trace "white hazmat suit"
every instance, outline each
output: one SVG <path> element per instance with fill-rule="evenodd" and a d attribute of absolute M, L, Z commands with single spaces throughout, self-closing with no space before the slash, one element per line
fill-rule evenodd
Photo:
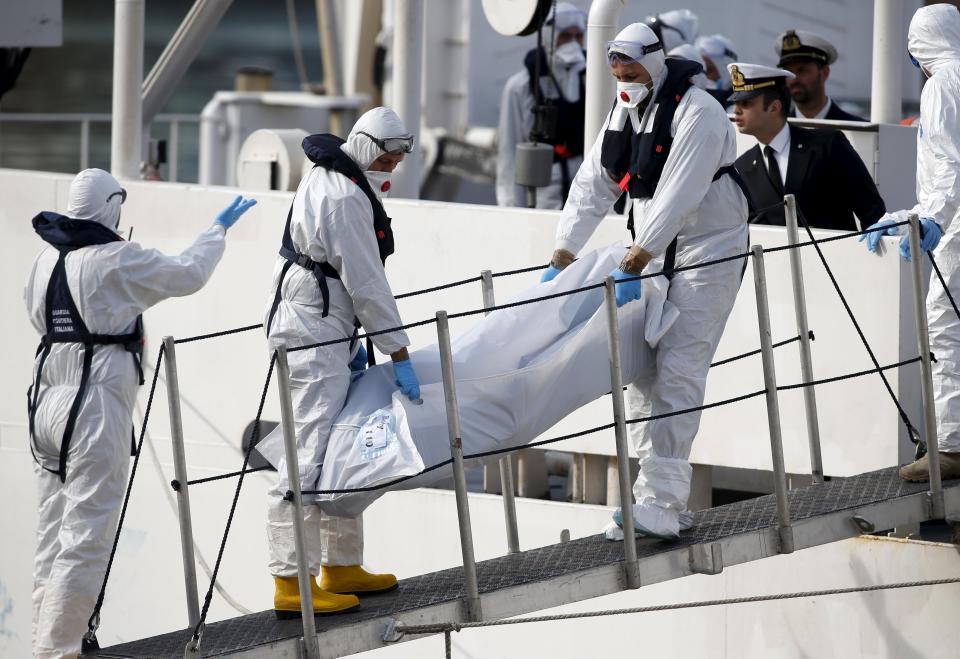
<path fill-rule="evenodd" d="M 944 234 L 933 254 L 955 299 L 960 291 L 960 149 L 960 13 L 954 5 L 938 4 L 918 9 L 909 25 L 908 50 L 930 77 L 922 89 L 920 123 L 917 140 L 917 176 L 916 191 L 918 202 L 913 209 L 892 214 L 896 220 L 905 220 L 910 212 L 934 220 L 943 229 Z M 960 322 L 938 278 L 933 276 L 926 299 L 931 349 L 938 359 L 933 365 L 933 380 L 940 452 L 960 453 Z"/>
<path fill-rule="evenodd" d="M 329 293 L 329 315 L 322 317 L 323 299 L 314 273 L 297 265 L 290 267 L 282 281 L 280 300 L 269 333 L 270 348 L 282 345 L 290 348 L 353 336 L 356 317 L 368 333 L 400 326 L 402 322 L 379 255 L 371 203 L 359 187 L 342 174 L 317 165 L 304 176 L 295 195 L 289 233 L 297 251 L 320 263 L 327 262 L 337 270 L 341 279 L 327 278 Z M 345 342 L 288 354 L 302 489 L 316 489 L 332 424 L 344 404 L 351 380 L 349 363 L 360 347 Z M 353 566 L 362 564 L 363 547 L 362 518 L 349 519 L 327 516 L 314 504 L 303 506 L 311 575 L 319 575 L 320 566 Z M 267 531 L 270 550 L 269 570 L 274 577 L 297 576 L 291 505 L 282 498 L 288 489 L 281 433 L 278 429 L 258 444 L 258 451 L 277 456 L 278 484 L 269 491 Z M 379 138 L 409 134 L 393 110 L 380 107 L 363 114 L 340 149 L 364 171 L 384 152 L 364 133 Z M 389 355 L 409 345 L 407 334 L 401 330 L 371 337 L 376 348 Z M 287 262 L 282 256 L 276 262 L 265 321 L 266 326 L 278 281 Z"/>
<path fill-rule="evenodd" d="M 746 252 L 748 202 L 729 174 L 713 179 L 720 168 L 732 164 L 736 157 L 736 135 L 723 109 L 707 92 L 692 86 L 682 97 L 670 127 L 673 142 L 654 196 L 634 201 L 636 244 L 655 258 L 646 271 L 657 271 L 669 244 L 677 237 L 676 267 L 681 267 Z M 702 405 L 708 368 L 738 292 L 743 270 L 743 261 L 734 261 L 675 274 L 670 284 L 668 298 L 679 310 L 679 317 L 657 346 L 656 369 L 653 377 L 634 382 L 626 392 L 629 418 L 663 414 Z M 686 509 L 692 472 L 688 457 L 701 418 L 698 412 L 628 426 L 640 460 L 640 473 L 635 484 L 634 519 L 647 530 L 669 538 L 679 533 L 679 515 Z M 578 254 L 622 191 L 601 164 L 601 146 L 606 123 L 576 177 L 558 227 L 555 248 Z M 667 74 L 662 49 L 645 55 L 639 60 L 654 81 L 653 98 L 665 81 Z M 655 34 L 643 24 L 632 24 L 617 36 L 616 43 L 655 44 Z M 643 113 L 642 126 L 647 126 L 656 104 L 650 101 Z M 625 118 L 615 110 L 611 115 L 623 125 Z"/>
<path fill-rule="evenodd" d="M 507 79 L 501 98 L 497 138 L 498 153 L 496 194 L 498 206 L 526 207 L 526 190 L 515 183 L 516 144 L 529 141 L 534 124 L 535 95 L 531 92 L 530 72 L 525 68 Z M 562 97 L 571 104 L 581 102 L 580 80 L 586 67 L 585 55 L 580 44 L 574 41 L 565 44 L 554 51 L 550 71 L 542 71 L 540 89 L 545 99 L 552 100 Z M 537 208 L 558 209 L 563 205 L 564 162 L 553 162 L 550 186 L 537 189 Z M 569 3 L 560 1 L 557 5 L 555 25 L 556 34 L 575 27 L 586 32 L 586 13 Z M 568 183 L 573 179 L 583 159 L 581 154 L 566 159 Z M 551 33 L 545 27 L 545 34 Z"/>
<path fill-rule="evenodd" d="M 67 418 L 79 388 L 84 347 L 76 343 L 54 343 L 43 366 L 35 418 L 33 448 L 37 461 L 39 509 L 33 597 L 33 648 L 37 658 L 76 656 L 98 595 L 115 532 L 126 483 L 131 444 L 132 409 L 137 395 L 138 373 L 129 353 L 120 345 L 95 346 L 86 389 L 70 442 L 64 482 L 55 472 Z M 225 228 L 213 225 L 179 256 L 169 256 L 124 240 L 83 247 L 67 254 L 65 261 L 66 280 L 80 316 L 91 333 L 122 334 L 131 332 L 139 315 L 165 298 L 193 294 L 207 282 L 225 249 Z M 121 185 L 104 170 L 88 169 L 77 175 L 71 187 L 67 214 L 74 219 L 89 220 L 114 230 L 120 217 Z M 47 333 L 45 309 L 48 284 L 59 256 L 58 249 L 48 246 L 36 257 L 23 293 L 31 322 L 40 334 Z"/>

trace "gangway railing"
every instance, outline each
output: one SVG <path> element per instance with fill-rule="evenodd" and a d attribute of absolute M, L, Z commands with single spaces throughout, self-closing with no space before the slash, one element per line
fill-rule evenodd
<path fill-rule="evenodd" d="M 626 425 L 695 412 L 763 395 L 766 400 L 778 522 L 779 553 L 790 553 L 794 550 L 780 427 L 778 391 L 797 388 L 810 389 L 824 383 L 876 373 L 887 382 L 883 371 L 919 361 L 921 365 L 925 439 L 929 448 L 929 508 L 933 516 L 943 516 L 944 506 L 937 447 L 936 422 L 933 408 L 931 358 L 925 310 L 923 302 L 919 220 L 913 213 L 908 220 L 892 226 L 908 226 L 911 244 L 914 309 L 919 357 L 884 366 L 877 361 L 818 245 L 886 229 L 892 225 L 818 240 L 800 215 L 810 241 L 800 243 L 796 232 L 791 232 L 789 245 L 774 248 L 752 247 L 749 252 L 673 269 L 673 274 L 739 260 L 752 259 L 764 380 L 764 389 L 726 400 L 649 417 L 627 420 L 624 415 L 617 314 L 613 277 L 580 288 L 501 305 L 492 304 L 492 273 L 428 290 L 437 290 L 474 281 L 484 282 L 484 308 L 451 314 L 439 310 L 434 318 L 361 335 L 360 338 L 437 323 L 452 458 L 421 472 L 378 485 L 344 490 L 300 490 L 287 353 L 351 341 L 350 337 L 290 348 L 278 347 L 272 354 L 254 426 L 254 436 L 247 449 L 218 556 L 199 619 L 194 621 L 195 604 L 190 604 L 190 590 L 197 587 L 187 574 L 188 609 L 193 635 L 185 651 L 187 656 L 199 651 L 205 620 L 249 458 L 257 439 L 261 417 L 274 366 L 278 373 L 283 433 L 290 490 L 286 498 L 292 504 L 303 619 L 303 647 L 307 657 L 318 656 L 304 538 L 302 496 L 362 492 L 385 489 L 438 468 L 452 464 L 460 530 L 464 581 L 464 618 L 468 621 L 482 620 L 482 603 L 478 589 L 463 460 L 508 454 L 525 447 L 498 449 L 470 455 L 463 455 L 448 321 L 603 288 L 607 321 L 614 422 L 559 438 L 531 442 L 525 446 L 543 445 L 611 428 L 615 429 L 619 481 L 625 539 L 623 568 L 626 587 L 640 587 L 632 512 L 628 457 L 626 449 Z M 808 245 L 814 246 L 874 364 L 874 369 L 818 380 L 813 379 L 812 365 L 802 346 L 811 333 L 805 324 L 804 288 L 795 280 L 803 275 L 799 267 L 791 267 L 802 359 L 807 360 L 801 384 L 777 385 L 763 254 L 787 250 L 793 252 Z M 168 395 L 178 397 L 174 345 L 258 328 L 253 326 L 178 340 L 166 336 L 160 350 L 135 459 L 114 544 L 115 552 L 135 473 L 163 355 L 167 353 Z M 178 468 L 174 488 L 182 492 L 180 509 L 182 539 L 190 535 L 189 504 L 178 404 L 169 403 L 174 441 L 182 445 L 175 449 L 175 463 L 183 462 L 184 468 Z M 112 553 L 84 647 L 96 647 L 95 632 L 113 557 Z M 819 433 L 809 434 L 813 476 L 819 471 Z M 791 195 L 784 199 L 788 217 L 796 221 L 795 204 Z M 185 567 L 191 562 L 192 542 L 182 541 Z M 913 427 L 888 383 L 888 389 L 908 428 Z M 622 281 L 635 281 L 668 274 L 662 271 L 629 278 Z M 510 271 L 514 273 L 533 271 L 541 267 Z M 806 408 L 815 416 L 815 402 Z M 927 253 L 942 280 L 931 252 Z"/>

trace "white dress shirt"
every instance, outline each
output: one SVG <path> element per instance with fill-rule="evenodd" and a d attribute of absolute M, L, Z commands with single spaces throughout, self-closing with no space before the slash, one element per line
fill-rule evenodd
<path fill-rule="evenodd" d="M 780 132 L 770 141 L 769 145 L 774 151 L 784 187 L 786 181 L 791 141 L 790 136 L 789 124 L 786 122 Z M 761 145 L 761 152 L 765 166 L 769 170 L 769 166 L 764 151 L 766 145 Z"/>
<path fill-rule="evenodd" d="M 812 117 L 806 117 L 795 104 L 794 108 L 794 117 L 804 119 L 824 119 L 834 103 L 828 96 L 827 101 L 818 113 Z"/>

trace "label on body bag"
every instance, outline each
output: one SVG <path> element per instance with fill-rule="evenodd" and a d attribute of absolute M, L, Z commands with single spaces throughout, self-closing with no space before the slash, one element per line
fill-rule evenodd
<path fill-rule="evenodd" d="M 382 455 L 390 446 L 396 442 L 395 423 L 393 416 L 380 409 L 378 412 L 370 416 L 358 431 L 357 440 L 360 455 L 363 460 L 372 460 Z"/>

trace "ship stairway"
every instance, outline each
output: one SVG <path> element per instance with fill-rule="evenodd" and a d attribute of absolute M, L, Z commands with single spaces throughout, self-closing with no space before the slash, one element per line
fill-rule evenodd
<path fill-rule="evenodd" d="M 697 574 L 719 574 L 724 567 L 756 561 L 783 553 L 785 533 L 790 535 L 795 551 L 933 519 L 928 485 L 901 481 L 895 467 L 789 490 L 790 528 L 780 528 L 774 494 L 696 512 L 694 527 L 672 542 L 650 539 L 636 540 L 641 586 Z M 624 545 L 596 535 L 477 562 L 483 620 L 492 620 L 520 616 L 625 590 Z M 398 628 L 465 621 L 463 569 L 459 567 L 402 580 L 397 591 L 364 598 L 356 612 L 315 618 L 321 657 L 336 657 L 375 649 L 424 636 L 395 633 Z M 188 656 L 262 658 L 299 657 L 302 632 L 301 620 L 278 620 L 270 610 L 207 624 L 198 653 Z M 94 657 L 139 658 L 183 657 L 194 630 L 186 629 L 101 649 Z M 948 518 L 960 518 L 960 479 L 943 481 L 944 507 Z"/>

